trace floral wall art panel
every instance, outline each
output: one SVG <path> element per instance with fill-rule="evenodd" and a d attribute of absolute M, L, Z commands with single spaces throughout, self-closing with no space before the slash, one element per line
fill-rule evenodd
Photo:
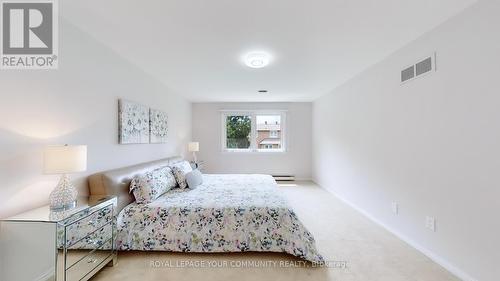
<path fill-rule="evenodd" d="M 149 107 L 130 101 L 121 99 L 119 102 L 119 144 L 138 144 L 149 143 Z"/>
<path fill-rule="evenodd" d="M 150 143 L 163 143 L 167 142 L 168 124 L 168 118 L 166 113 L 162 111 L 154 109 L 150 109 Z"/>

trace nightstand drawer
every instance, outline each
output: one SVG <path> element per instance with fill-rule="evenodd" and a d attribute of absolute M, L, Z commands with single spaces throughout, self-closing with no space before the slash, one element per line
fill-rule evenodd
<path fill-rule="evenodd" d="M 73 244 L 68 244 L 67 247 L 69 249 L 94 249 L 99 247 L 102 245 L 108 240 L 112 238 L 112 224 L 111 222 L 106 225 L 88 234 L 84 237 L 79 240 L 73 242 Z"/>
<path fill-rule="evenodd" d="M 109 205 L 85 217 L 66 226 L 66 245 L 69 246 L 75 243 L 101 227 L 113 221 L 113 206 Z"/>
<path fill-rule="evenodd" d="M 110 240 L 99 248 L 94 250 L 82 256 L 72 265 L 66 270 L 66 281 L 76 281 L 80 280 L 93 271 L 97 267 L 101 265 L 105 260 L 113 254 L 112 250 L 104 248 L 111 248 L 112 240 Z M 77 257 L 71 258 L 74 262 Z"/>
<path fill-rule="evenodd" d="M 104 250 L 113 250 L 112 240 L 113 234 L 112 224 L 110 223 L 90 234 L 74 244 L 69 246 L 67 250 L 66 268 L 69 268 L 91 252 L 97 249 Z"/>

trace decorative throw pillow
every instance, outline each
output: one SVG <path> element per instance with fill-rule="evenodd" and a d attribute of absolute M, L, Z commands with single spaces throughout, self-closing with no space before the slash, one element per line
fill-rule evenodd
<path fill-rule="evenodd" d="M 133 192 L 135 198 L 137 203 L 149 203 L 156 199 L 169 190 L 176 186 L 176 181 L 173 175 L 170 167 L 163 167 L 147 173 L 134 177 L 130 185 L 130 192 Z"/>
<path fill-rule="evenodd" d="M 172 170 L 172 171 L 179 186 L 179 188 L 183 189 L 187 187 L 186 178 L 185 179 L 186 174 L 192 171 L 191 165 L 186 161 L 182 161 L 177 163 L 176 163 L 171 166 Z"/>
<path fill-rule="evenodd" d="M 197 169 L 194 170 L 186 174 L 186 181 L 189 188 L 194 188 L 199 185 L 203 183 L 202 173 Z"/>

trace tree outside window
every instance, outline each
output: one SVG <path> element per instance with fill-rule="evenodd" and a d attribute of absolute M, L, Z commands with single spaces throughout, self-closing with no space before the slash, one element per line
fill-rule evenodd
<path fill-rule="evenodd" d="M 251 144 L 250 140 L 251 132 L 251 116 L 239 115 L 233 116 L 226 116 L 226 147 L 229 149 L 248 149 Z"/>

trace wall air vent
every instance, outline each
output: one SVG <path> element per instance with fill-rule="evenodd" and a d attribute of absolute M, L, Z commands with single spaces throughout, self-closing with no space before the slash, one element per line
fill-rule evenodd
<path fill-rule="evenodd" d="M 418 76 L 432 70 L 432 57 L 430 57 L 420 62 L 415 65 L 416 69 L 416 75 Z"/>
<path fill-rule="evenodd" d="M 406 68 L 401 71 L 401 83 L 405 83 L 406 82 L 414 79 L 432 71 L 432 70 L 436 71 L 436 54 L 434 53 L 433 55 L 426 58 L 417 63 L 416 64 Z"/>
<path fill-rule="evenodd" d="M 405 69 L 401 72 L 401 82 L 404 82 L 411 79 L 415 77 L 415 66 L 412 66 Z"/>

